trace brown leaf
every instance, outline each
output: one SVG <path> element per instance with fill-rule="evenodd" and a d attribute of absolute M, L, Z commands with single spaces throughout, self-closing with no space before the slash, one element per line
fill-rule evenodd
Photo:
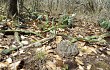
<path fill-rule="evenodd" d="M 9 64 L 5 62 L 5 63 L 0 62 L 0 69 L 7 67 Z"/>
<path fill-rule="evenodd" d="M 62 39 L 62 36 L 56 36 L 56 44 L 60 43 Z"/>
<path fill-rule="evenodd" d="M 17 70 L 18 67 L 21 62 L 22 61 L 18 61 L 9 65 L 9 70 Z"/>

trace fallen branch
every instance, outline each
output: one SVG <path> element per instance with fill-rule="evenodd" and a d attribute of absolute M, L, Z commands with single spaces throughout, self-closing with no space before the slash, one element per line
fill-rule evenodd
<path fill-rule="evenodd" d="M 106 40 L 103 39 L 108 36 L 108 33 L 107 35 L 105 34 L 102 35 L 98 36 L 93 35 L 95 36 L 88 36 L 84 38 L 78 37 L 72 38 L 72 42 L 81 41 L 83 41 L 91 43 L 96 43 L 94 42 L 101 43 L 106 43 Z M 109 36 L 110 36 L 110 35 L 109 35 Z"/>
<path fill-rule="evenodd" d="M 16 32 L 14 34 L 16 42 L 21 46 L 19 47 L 23 47 L 23 45 L 20 41 L 19 34 L 20 33 Z"/>
<path fill-rule="evenodd" d="M 74 38 L 65 34 L 56 34 L 58 35 L 69 38 L 71 41 L 71 42 L 75 43 L 73 42 L 82 41 L 83 41 L 91 43 L 97 42 L 100 43 L 106 43 L 105 39 L 103 38 L 108 37 L 110 36 L 110 33 L 105 33 L 103 34 L 98 36 L 96 35 L 91 36 L 87 36 L 83 38 L 79 37 L 74 37 Z"/>
<path fill-rule="evenodd" d="M 20 30 L 0 30 L 0 32 L 5 33 L 9 33 L 13 34 L 11 33 L 15 34 L 13 33 L 17 32 L 21 34 L 32 34 L 38 36 L 42 38 L 44 38 L 43 35 L 42 37 L 40 33 L 32 32 L 32 31 Z"/>
<path fill-rule="evenodd" d="M 31 44 L 27 46 L 22 47 L 22 46 L 10 48 L 11 49 L 5 49 L 1 52 L 0 53 L 2 55 L 6 55 L 10 54 L 14 51 L 18 50 L 20 48 L 24 49 L 27 48 L 34 46 L 37 47 L 43 45 L 43 41 L 44 42 L 48 41 L 54 38 L 56 36 L 52 36 L 48 38 L 45 38 L 37 42 Z"/>
<path fill-rule="evenodd" d="M 17 50 L 22 47 L 23 47 L 23 45 L 20 41 L 19 38 L 19 34 L 20 33 L 16 32 L 14 34 L 16 42 L 21 46 L 17 47 L 13 47 L 8 49 L 4 49 L 0 54 L 5 55 L 11 54 L 12 52 Z"/>
<path fill-rule="evenodd" d="M 17 49 L 21 48 L 21 46 L 19 47 L 14 47 L 9 49 L 5 49 L 1 51 L 3 52 L 0 52 L 1 55 L 8 55 L 12 53 L 14 51 L 19 50 Z"/>
<path fill-rule="evenodd" d="M 27 46 L 24 46 L 23 49 L 26 48 L 32 47 L 32 46 L 36 47 L 40 46 L 45 42 L 50 40 L 54 38 L 56 36 L 52 36 L 48 38 L 45 38 L 37 42 L 31 44 Z"/>

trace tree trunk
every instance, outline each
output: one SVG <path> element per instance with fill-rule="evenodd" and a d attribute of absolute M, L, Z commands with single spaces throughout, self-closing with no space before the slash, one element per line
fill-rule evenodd
<path fill-rule="evenodd" d="M 7 18 L 12 19 L 17 15 L 18 15 L 17 4 L 17 0 L 8 0 L 8 5 L 7 14 Z"/>

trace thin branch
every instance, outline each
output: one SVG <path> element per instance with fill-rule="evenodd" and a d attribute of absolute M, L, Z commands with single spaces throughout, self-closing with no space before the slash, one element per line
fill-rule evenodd
<path fill-rule="evenodd" d="M 17 32 L 23 34 L 32 34 L 38 36 L 42 38 L 43 38 L 45 37 L 41 36 L 41 34 L 37 32 L 38 33 L 35 32 L 23 30 L 0 30 L 0 32 L 5 33 L 9 33 L 7 32 L 12 33 L 13 33 Z"/>
<path fill-rule="evenodd" d="M 42 45 L 43 43 L 52 39 L 56 37 L 54 36 L 52 36 L 48 38 L 45 38 L 37 42 L 31 44 L 27 46 L 22 47 L 24 48 L 28 48 L 33 46 L 37 47 Z"/>

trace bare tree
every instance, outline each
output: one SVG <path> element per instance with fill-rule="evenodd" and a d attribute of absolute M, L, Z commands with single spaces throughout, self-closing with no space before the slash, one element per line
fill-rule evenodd
<path fill-rule="evenodd" d="M 17 4 L 17 0 L 8 0 L 8 4 L 7 13 L 7 18 L 14 19 L 12 18 L 16 15 L 18 15 Z"/>

